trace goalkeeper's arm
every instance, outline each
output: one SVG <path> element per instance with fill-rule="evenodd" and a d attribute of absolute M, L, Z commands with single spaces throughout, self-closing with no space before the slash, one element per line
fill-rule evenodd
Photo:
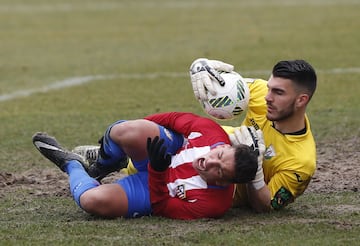
<path fill-rule="evenodd" d="M 212 95 L 216 95 L 216 91 L 212 83 L 218 83 L 223 86 L 225 82 L 221 76 L 220 77 L 219 71 L 232 72 L 235 66 L 216 60 L 209 60 L 205 58 L 199 58 L 192 63 L 190 67 L 190 76 L 194 94 L 197 99 L 203 100 L 207 100 L 207 91 L 211 93 Z"/>
<path fill-rule="evenodd" d="M 269 189 L 265 183 L 264 179 L 263 166 L 262 168 L 263 161 L 263 157 L 265 150 L 265 145 L 261 129 L 256 131 L 254 127 L 241 126 L 241 127 L 234 130 L 234 133 L 228 135 L 233 145 L 245 144 L 251 147 L 258 152 L 258 169 L 254 179 L 247 184 L 247 189 L 248 193 L 249 201 L 252 207 L 258 212 L 266 212 L 271 210 L 271 194 Z"/>

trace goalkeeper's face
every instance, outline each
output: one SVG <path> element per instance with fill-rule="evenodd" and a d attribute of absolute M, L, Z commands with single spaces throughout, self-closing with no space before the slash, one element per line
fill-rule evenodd
<path fill-rule="evenodd" d="M 199 174 L 201 178 L 205 180 L 209 184 L 218 185 L 222 185 L 224 186 L 230 184 L 234 176 L 235 170 L 235 148 L 227 144 L 223 144 L 225 145 L 220 145 L 213 149 L 209 153 L 205 154 L 194 160 L 192 164 L 194 168 Z"/>
<path fill-rule="evenodd" d="M 267 105 L 267 118 L 272 121 L 278 121 L 285 120 L 293 116 L 296 112 L 298 108 L 296 103 L 297 101 L 298 93 L 295 89 L 293 84 L 291 80 L 283 78 L 271 76 L 268 82 L 268 92 L 265 98 Z"/>

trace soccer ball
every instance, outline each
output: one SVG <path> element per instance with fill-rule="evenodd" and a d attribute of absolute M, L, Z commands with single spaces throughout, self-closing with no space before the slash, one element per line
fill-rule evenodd
<path fill-rule="evenodd" d="M 215 90 L 217 92 L 215 96 L 208 92 L 207 94 L 208 98 L 207 100 L 198 100 L 207 114 L 217 119 L 232 119 L 240 115 L 244 111 L 246 110 L 249 100 L 250 94 L 249 89 L 246 83 L 239 73 L 233 72 L 229 73 L 225 72 L 221 72 L 220 75 L 225 81 L 225 85 L 222 86 L 216 81 L 213 82 Z"/>

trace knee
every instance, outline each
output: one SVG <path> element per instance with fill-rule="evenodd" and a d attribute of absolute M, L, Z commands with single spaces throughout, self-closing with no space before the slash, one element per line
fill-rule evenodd
<path fill-rule="evenodd" d="M 119 144 L 123 142 L 126 142 L 131 140 L 136 139 L 139 134 L 139 124 L 135 121 L 127 121 L 114 125 L 111 129 L 110 134 L 109 134 L 111 139 L 115 142 Z"/>
<path fill-rule="evenodd" d="M 102 194 L 99 193 L 95 191 L 89 190 L 84 193 L 80 198 L 80 202 L 81 208 L 85 211 L 90 214 L 107 217 L 114 217 L 112 213 L 109 213 L 109 212 L 107 208 L 111 206 L 110 205 L 111 200 L 106 195 Z"/>
<path fill-rule="evenodd" d="M 98 206 L 99 204 L 103 202 L 96 194 L 97 193 L 90 190 L 82 194 L 80 198 L 80 204 L 82 209 L 89 213 L 93 214 L 97 214 L 97 210 L 98 210 L 100 206 Z"/>
<path fill-rule="evenodd" d="M 80 200 L 80 205 L 82 209 L 88 213 L 99 216 L 109 218 L 121 217 L 127 214 L 128 207 L 128 203 L 127 196 L 124 190 L 117 184 L 110 184 L 106 185 L 102 185 L 96 188 L 88 190 L 81 195 Z"/>
<path fill-rule="evenodd" d="M 144 136 L 158 134 L 158 128 L 156 124 L 150 121 L 142 119 L 134 120 L 127 121 L 114 125 L 111 129 L 109 134 L 111 139 L 118 144 L 123 145 L 131 145 L 134 143 L 138 143 L 144 140 Z"/>

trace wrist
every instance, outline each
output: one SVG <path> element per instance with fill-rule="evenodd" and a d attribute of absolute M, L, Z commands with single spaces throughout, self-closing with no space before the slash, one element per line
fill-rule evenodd
<path fill-rule="evenodd" d="M 167 168 L 167 166 L 152 165 L 150 162 L 151 169 L 152 168 L 154 171 L 159 172 L 164 172 Z"/>
<path fill-rule="evenodd" d="M 259 190 L 265 186 L 265 181 L 263 180 L 258 180 L 256 181 L 254 180 L 249 183 L 255 190 Z"/>
<path fill-rule="evenodd" d="M 265 186 L 264 176 L 263 171 L 262 165 L 260 165 L 255 176 L 253 180 L 248 183 L 257 190 L 258 190 Z"/>

